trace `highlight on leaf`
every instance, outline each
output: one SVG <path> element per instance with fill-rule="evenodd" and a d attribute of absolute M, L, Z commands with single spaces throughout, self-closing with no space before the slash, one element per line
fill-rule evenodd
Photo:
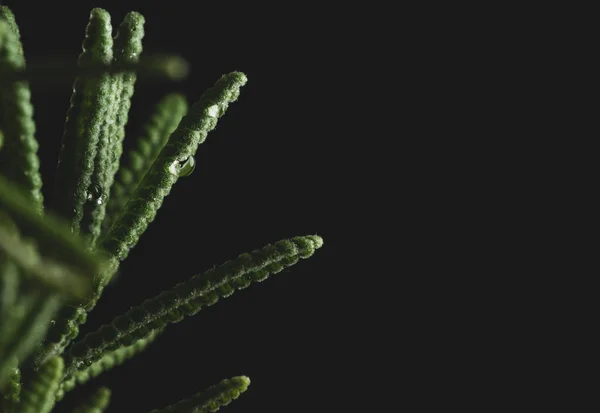
<path fill-rule="evenodd" d="M 189 398 L 162 409 L 156 409 L 148 413 L 205 413 L 214 412 L 227 405 L 239 397 L 241 393 L 245 392 L 250 384 L 250 379 L 245 376 L 238 376 L 230 379 L 226 379 L 217 384 L 210 387 L 204 391 L 197 394 Z"/>

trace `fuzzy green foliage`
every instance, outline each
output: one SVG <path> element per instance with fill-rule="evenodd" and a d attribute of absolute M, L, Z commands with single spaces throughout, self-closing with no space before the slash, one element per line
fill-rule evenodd
<path fill-rule="evenodd" d="M 108 406 L 110 401 L 111 391 L 107 388 L 103 387 L 98 389 L 81 405 L 75 408 L 71 413 L 103 413 Z"/>
<path fill-rule="evenodd" d="M 205 413 L 214 412 L 220 409 L 220 407 L 225 406 L 238 397 L 241 393 L 245 392 L 250 384 L 250 380 L 246 375 L 223 380 L 219 383 L 210 387 L 204 391 L 168 407 L 161 409 L 152 410 L 150 413 Z"/>
<path fill-rule="evenodd" d="M 17 187 L 0 175 L 0 239 L 14 235 L 18 231 L 24 237 L 28 237 L 34 240 L 38 250 L 48 257 L 47 264 L 54 262 L 67 271 L 72 272 L 72 276 L 65 272 L 64 276 L 71 280 L 75 280 L 83 275 L 90 279 L 103 270 L 103 261 L 87 251 L 81 242 L 66 228 L 61 220 L 50 214 L 40 215 L 37 209 Z M 15 255 L 31 252 L 31 258 L 35 253 L 26 249 L 16 249 L 13 244 L 6 247 L 14 249 Z M 24 258 L 21 263 L 25 265 L 32 265 L 36 260 Z M 9 221 L 14 229 L 8 232 Z"/>
<path fill-rule="evenodd" d="M 9 8 L 0 5 L 0 413 L 50 413 L 67 392 L 142 352 L 169 326 L 239 291 L 313 255 L 324 244 L 320 236 L 310 235 L 281 240 L 193 276 L 124 313 L 97 330 L 78 340 L 80 328 L 126 257 L 152 221 L 179 178 L 190 174 L 195 168 L 194 155 L 248 80 L 242 72 L 226 73 L 189 108 L 184 96 L 174 93 L 163 97 L 129 153 L 122 154 L 128 115 L 137 78 L 148 79 L 158 76 L 170 79 L 180 78 L 188 67 L 180 58 L 161 55 L 141 57 L 145 18 L 137 12 L 127 13 L 114 36 L 110 13 L 97 7 L 91 11 L 76 69 L 62 64 L 26 67 L 17 21 Z M 32 107 L 28 81 L 52 81 L 68 75 L 76 75 L 67 115 L 55 179 L 55 191 L 44 209 Z M 151 413 L 211 413 L 231 402 L 249 387 L 249 378 L 242 376 L 225 380 L 192 397 Z M 111 391 L 100 387 L 72 413 L 102 413 L 108 407 Z"/>
<path fill-rule="evenodd" d="M 107 206 L 107 215 L 104 220 L 105 230 L 109 229 L 115 218 L 116 213 L 124 208 L 128 200 L 140 183 L 154 162 L 170 136 L 188 110 L 186 98 L 179 94 L 169 94 L 158 103 L 150 120 L 144 127 L 143 134 L 136 141 L 136 148 L 129 152 L 124 164 L 120 168 L 115 181 L 111 189 L 110 197 Z"/>
<path fill-rule="evenodd" d="M 10 374 L 10 379 L 5 392 L 3 400 L 1 401 L 4 412 L 9 412 L 14 411 L 20 402 L 21 390 L 21 370 L 15 366 Z M 18 364 L 15 358 L 14 365 Z"/>
<path fill-rule="evenodd" d="M 65 306 L 60 311 L 57 317 L 59 321 L 54 323 L 49 330 L 42 348 L 37 353 L 35 363 L 39 366 L 45 362 L 54 355 L 61 354 L 69 343 L 77 337 L 79 333 L 79 326 L 85 323 L 87 319 L 87 312 L 82 306 Z"/>
<path fill-rule="evenodd" d="M 75 232 L 79 232 L 79 226 L 83 216 L 83 207 L 92 191 L 90 187 L 99 138 L 108 109 L 114 100 L 110 95 L 110 76 L 105 73 L 95 77 L 78 77 L 75 82 L 66 121 L 59 161 L 56 174 L 56 191 L 53 206 L 59 213 L 67 219 Z M 83 44 L 83 51 L 79 57 L 79 65 L 84 66 L 92 64 L 110 64 L 113 57 L 112 48 L 113 44 L 110 14 L 103 9 L 92 9 Z"/>
<path fill-rule="evenodd" d="M 102 248 L 113 256 L 121 260 L 125 259 L 130 249 L 135 245 L 146 228 L 154 219 L 164 199 L 169 193 L 179 176 L 182 165 L 195 153 L 199 145 L 204 142 L 208 133 L 216 127 L 218 118 L 224 114 L 230 103 L 235 101 L 239 97 L 240 89 L 247 81 L 246 76 L 239 72 L 233 72 L 224 76 L 191 107 L 189 112 L 181 121 L 135 191 L 103 241 Z"/>
<path fill-rule="evenodd" d="M 12 309 L 10 315 L 4 318 L 0 334 L 0 389 L 4 385 L 14 368 L 14 360 L 25 360 L 43 338 L 52 319 L 60 304 L 59 296 L 42 292 L 36 290 L 26 294 L 22 294 L 18 302 Z"/>
<path fill-rule="evenodd" d="M 43 199 L 41 191 L 42 182 L 39 172 L 39 160 L 37 156 L 38 144 L 35 138 L 35 124 L 33 118 L 33 109 L 29 87 L 25 80 L 3 85 L 0 89 L 0 128 L 3 132 L 3 147 L 0 153 L 0 162 L 4 174 L 27 191 L 27 195 L 38 209 L 42 208 Z M 13 14 L 6 6 L 0 6 L 0 68 L 0 73 L 8 73 L 21 70 L 25 67 L 25 60 L 18 30 Z"/>
<path fill-rule="evenodd" d="M 29 378 L 25 384 L 22 390 L 21 400 L 18 406 L 19 413 L 49 413 L 53 408 L 55 401 L 55 396 L 62 377 L 64 364 L 62 358 L 58 357 L 53 357 Z"/>
<path fill-rule="evenodd" d="M 28 62 L 26 67 L 18 70 L 3 74 L 0 80 L 5 83 L 26 80 L 33 84 L 62 85 L 66 83 L 71 83 L 73 78 L 78 76 L 89 77 L 97 77 L 103 74 L 117 74 L 125 72 L 135 72 L 137 79 L 146 82 L 154 82 L 162 80 L 171 81 L 178 81 L 187 77 L 189 70 L 188 63 L 180 56 L 168 54 L 161 55 L 143 56 L 135 63 L 122 63 L 116 64 L 113 60 L 111 64 L 99 63 L 75 64 L 71 61 L 62 59 L 58 57 L 51 60 L 32 60 Z"/>
<path fill-rule="evenodd" d="M 109 75 L 107 79 L 110 89 L 109 98 L 98 143 L 97 152 L 94 163 L 94 168 L 91 179 L 91 188 L 88 192 L 88 201 L 84 210 L 82 230 L 91 236 L 90 243 L 93 245 L 100 234 L 101 226 L 105 215 L 106 201 L 108 197 L 107 188 L 111 188 L 121 155 L 125 130 L 136 78 L 135 72 L 123 72 Z M 116 64 L 136 64 L 142 51 L 141 41 L 144 34 L 144 19 L 139 13 L 131 12 L 126 15 L 118 30 L 114 46 L 114 62 Z"/>
<path fill-rule="evenodd" d="M 66 373 L 56 398 L 61 399 L 65 393 L 73 389 L 78 384 L 82 384 L 106 371 L 111 369 L 115 366 L 122 364 L 129 359 L 145 349 L 150 344 L 151 344 L 162 331 L 162 329 L 151 331 L 145 338 L 139 339 L 129 346 L 121 346 L 112 351 L 102 353 L 101 358 L 88 366 L 85 364 L 78 365 L 71 373 Z"/>
<path fill-rule="evenodd" d="M 87 366 L 101 359 L 105 353 L 147 337 L 156 329 L 163 328 L 172 323 L 181 321 L 185 316 L 193 315 L 203 308 L 214 304 L 223 296 L 230 296 L 233 290 L 247 287 L 251 282 L 264 280 L 272 273 L 276 273 L 297 262 L 299 258 L 309 258 L 322 244 L 322 240 L 316 236 L 298 237 L 289 240 L 283 240 L 250 253 L 241 254 L 237 259 L 227 262 L 220 266 L 193 277 L 189 281 L 178 284 L 170 290 L 166 291 L 134 308 L 96 331 L 85 336 L 83 340 L 73 344 L 66 354 L 67 374 L 71 373 L 81 366 Z"/>

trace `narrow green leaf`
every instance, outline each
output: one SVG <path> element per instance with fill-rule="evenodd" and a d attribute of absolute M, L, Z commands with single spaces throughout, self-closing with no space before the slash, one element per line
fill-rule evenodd
<path fill-rule="evenodd" d="M 122 211 L 130 197 L 152 165 L 171 134 L 175 129 L 187 111 L 187 103 L 185 97 L 179 94 L 169 94 L 159 101 L 148 123 L 144 126 L 142 135 L 136 141 L 136 147 L 128 153 L 124 164 L 119 167 L 117 176 L 111 189 L 111 193 L 107 204 L 105 220 L 103 224 L 105 231 L 109 229 L 118 212 Z"/>
<path fill-rule="evenodd" d="M 12 11 L 6 6 L 0 5 L 0 19 L 4 19 L 10 29 L 16 36 L 19 40 L 18 45 L 18 53 L 22 56 L 24 55 L 22 45 L 20 41 L 20 31 L 14 15 Z"/>
<path fill-rule="evenodd" d="M 49 295 L 45 292 L 35 290 L 23 295 L 11 313 L 10 318 L 2 320 L 0 339 L 0 389 L 4 386 L 5 381 L 10 375 L 14 358 L 24 361 L 34 349 L 37 344 L 44 336 L 52 318 L 60 305 L 60 301 L 58 295 Z"/>
<path fill-rule="evenodd" d="M 136 72 L 137 81 L 146 82 L 169 81 L 179 81 L 185 79 L 189 73 L 189 63 L 181 56 L 170 54 L 155 54 L 150 56 L 141 56 L 139 62 L 134 63 L 106 64 L 89 63 L 84 66 L 75 64 L 70 60 L 63 59 L 59 57 L 30 59 L 26 68 L 2 74 L 0 82 L 6 82 L 27 81 L 32 84 L 49 84 L 61 86 L 65 84 L 72 84 L 75 77 L 89 78 L 96 78 L 103 74 L 120 74 L 124 72 Z"/>
<path fill-rule="evenodd" d="M 110 105 L 110 83 L 108 74 L 103 74 L 97 77 L 78 77 L 75 82 L 71 99 L 71 105 L 68 111 L 56 175 L 55 194 L 52 205 L 59 214 L 68 220 L 74 232 L 79 232 L 79 226 L 82 219 L 84 203 L 95 201 L 91 197 L 91 181 L 98 144 L 103 122 Z M 83 67 L 96 64 L 109 65 L 112 60 L 112 29 L 109 12 L 96 7 L 91 13 L 83 45 L 83 51 L 79 58 L 79 65 Z"/>
<path fill-rule="evenodd" d="M 244 288 L 254 281 L 261 281 L 267 278 L 269 274 L 279 272 L 284 268 L 294 264 L 301 258 L 308 258 L 323 244 L 322 239 L 317 236 L 304 236 L 280 241 L 249 253 L 243 254 L 234 260 L 195 276 L 186 282 L 178 284 L 172 289 L 145 301 L 96 331 L 87 335 L 70 347 L 65 357 L 67 375 L 71 375 L 82 366 L 88 366 L 101 359 L 107 352 L 112 351 L 124 345 L 130 345 L 137 340 L 146 338 L 156 329 L 164 327 L 169 324 L 180 321 L 187 315 L 195 314 L 202 308 L 214 304 L 219 298 L 231 295 L 232 290 Z"/>
<path fill-rule="evenodd" d="M 22 269 L 41 281 L 61 292 L 88 297 L 93 278 L 103 267 L 99 259 L 87 252 L 80 241 L 50 215 L 43 217 L 37 213 L 19 190 L 0 177 L 0 250 Z M 31 292 L 23 291 L 21 299 L 13 306 L 8 319 L 3 317 L 0 327 L 0 381 L 5 379 L 7 359 L 16 356 L 22 359 L 30 353 L 45 334 L 52 318 L 61 303 L 60 297 L 48 289 L 40 291 L 35 289 Z M 34 286 L 28 285 L 29 289 Z"/>
<path fill-rule="evenodd" d="M 165 408 L 152 410 L 150 413 L 205 413 L 214 412 L 227 405 L 239 397 L 242 393 L 246 391 L 250 384 L 250 379 L 245 376 L 238 376 L 230 379 L 226 379 L 191 397 Z"/>
<path fill-rule="evenodd" d="M 91 292 L 92 281 L 91 277 L 87 279 L 51 258 L 43 257 L 33 243 L 22 238 L 16 230 L 15 226 L 4 213 L 0 210 L 0 252 L 17 265 L 26 273 L 33 276 L 40 282 L 60 293 L 82 299 Z M 3 284 L 10 289 L 16 288 L 16 272 L 12 275 L 10 266 L 6 275 L 2 276 L 3 280 L 9 284 Z M 10 295 L 9 301 L 3 304 L 10 305 Z M 9 296 L 10 290 L 5 292 Z"/>
<path fill-rule="evenodd" d="M 55 355 L 60 355 L 72 340 L 73 340 L 79 335 L 79 326 L 84 324 L 87 319 L 87 313 L 83 307 L 69 305 L 62 308 L 55 317 L 55 321 L 51 326 L 41 348 L 36 352 L 35 359 L 35 365 L 40 366 L 50 358 Z"/>
<path fill-rule="evenodd" d="M 104 286 L 103 280 L 109 279 L 116 271 L 118 265 L 118 261 L 113 259 L 109 259 L 106 265 L 98 275 L 96 280 L 95 286 L 90 297 L 84 301 L 78 307 L 70 306 L 64 307 L 49 331 L 47 339 L 44 344 L 36 355 L 35 360 L 36 364 L 44 363 L 50 356 L 62 354 L 67 347 L 79 335 L 79 327 L 85 323 L 87 318 L 87 313 L 94 308 L 102 293 Z M 99 275 L 105 272 L 110 275 Z"/>
<path fill-rule="evenodd" d="M 19 413 L 49 413 L 53 408 L 55 401 L 55 394 L 58 388 L 63 371 L 64 365 L 63 359 L 59 357 L 53 357 L 48 362 L 41 366 L 39 370 L 28 380 L 24 384 L 19 407 Z"/>
<path fill-rule="evenodd" d="M 0 124 L 3 131 L 3 147 L 0 153 L 0 171 L 10 179 L 24 188 L 28 197 L 38 211 L 43 209 L 43 197 L 41 191 L 42 182 L 39 171 L 38 143 L 35 137 L 36 128 L 33 118 L 33 107 L 31 103 L 31 95 L 28 83 L 23 81 L 0 84 Z M 0 73 L 9 73 L 24 69 L 25 63 L 17 25 L 11 11 L 5 6 L 0 6 Z"/>
<path fill-rule="evenodd" d="M 9 375 L 9 379 L 8 383 L 7 388 L 3 391 L 4 395 L 2 402 L 3 409 L 3 413 L 16 413 L 17 407 L 20 401 L 21 385 L 21 371 L 18 366 L 18 361 L 15 357 L 13 364 L 12 370 Z"/>
<path fill-rule="evenodd" d="M 90 279 L 103 270 L 104 263 L 100 256 L 92 254 L 87 251 L 80 238 L 71 233 L 66 225 L 50 213 L 42 217 L 33 207 L 22 192 L 0 175 L 0 208 L 16 225 L 20 234 L 24 237 L 30 237 L 35 240 L 39 252 L 43 257 L 47 257 L 85 278 Z"/>
<path fill-rule="evenodd" d="M 176 129 L 171 135 L 167 143 L 152 166 L 139 185 L 103 241 L 102 246 L 108 253 L 121 260 L 125 258 L 132 247 L 138 242 L 139 238 L 153 220 L 164 199 L 169 193 L 171 188 L 178 179 L 181 166 L 189 157 L 194 155 L 198 147 L 205 139 L 209 131 L 215 128 L 219 117 L 223 115 L 231 102 L 235 101 L 239 97 L 240 88 L 246 83 L 247 79 L 243 73 L 233 72 L 224 76 L 195 103 Z"/>
<path fill-rule="evenodd" d="M 71 413 L 103 413 L 106 409 L 110 402 L 111 392 L 107 387 L 102 387 L 97 390 L 91 395 L 89 399 L 85 401 L 82 405 L 75 408 Z"/>
<path fill-rule="evenodd" d="M 121 347 L 113 351 L 107 353 L 99 360 L 95 362 L 88 367 L 83 367 L 79 370 L 76 370 L 73 374 L 65 376 L 57 394 L 57 400 L 62 399 L 65 393 L 72 390 L 78 384 L 83 384 L 92 378 L 96 377 L 102 373 L 111 369 L 116 366 L 121 365 L 126 361 L 146 349 L 150 345 L 163 330 L 154 330 L 147 338 L 138 340 L 133 345 Z"/>
<path fill-rule="evenodd" d="M 122 146 L 125 133 L 125 127 L 127 123 L 129 110 L 137 76 L 135 72 L 127 71 L 118 75 L 120 93 L 118 109 L 116 115 L 116 122 L 113 124 L 114 128 L 110 130 L 113 140 L 110 149 L 110 163 L 107 180 L 109 186 L 113 184 L 114 176 L 119 166 L 119 162 L 122 152 Z M 126 15 L 119 28 L 115 41 L 114 63 L 118 66 L 123 65 L 136 64 L 139 60 L 142 50 L 142 40 L 144 36 L 144 28 L 145 18 L 139 13 L 135 12 L 131 12 Z"/>
<path fill-rule="evenodd" d="M 17 300 L 19 284 L 19 278 L 18 269 L 15 263 L 7 257 L 6 253 L 0 253 L 0 320 L 5 319 L 11 311 Z M 0 231 L 4 231 L 3 230 L 0 226 Z"/>
<path fill-rule="evenodd" d="M 104 272 L 111 274 L 115 273 L 118 265 L 118 261 L 114 259 L 110 259 L 104 262 L 105 266 L 97 275 L 94 288 L 90 297 L 84 301 L 77 307 L 63 308 L 55 323 L 49 331 L 48 338 L 39 352 L 36 356 L 36 363 L 44 362 L 50 356 L 61 354 L 64 350 L 79 334 L 79 326 L 85 323 L 87 317 L 87 313 L 93 309 L 101 295 L 104 285 L 101 281 L 111 278 L 107 275 L 100 275 Z"/>
<path fill-rule="evenodd" d="M 107 109 L 100 135 L 91 182 L 92 202 L 86 203 L 82 224 L 82 231 L 90 236 L 90 244 L 94 245 L 96 240 L 100 234 L 102 221 L 104 220 L 106 204 L 109 194 L 109 190 L 113 183 L 115 173 L 118 168 L 129 110 L 131 105 L 130 99 L 133 94 L 136 77 L 135 72 L 123 72 L 108 76 L 108 82 L 110 90 L 107 100 Z M 142 51 L 141 41 L 144 34 L 144 19 L 142 15 L 136 12 L 129 12 L 119 27 L 118 33 L 114 40 L 114 62 L 117 66 L 122 63 L 127 64 L 136 64 Z"/>

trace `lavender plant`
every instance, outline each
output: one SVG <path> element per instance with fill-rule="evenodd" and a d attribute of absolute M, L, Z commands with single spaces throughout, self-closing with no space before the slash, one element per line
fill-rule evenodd
<path fill-rule="evenodd" d="M 196 275 L 147 300 L 80 339 L 78 331 L 117 272 L 120 265 L 151 222 L 176 181 L 194 170 L 194 155 L 230 104 L 236 101 L 247 79 L 243 72 L 226 73 L 189 108 L 183 95 L 169 94 L 162 99 L 130 152 L 123 154 L 123 140 L 137 76 L 161 76 L 173 79 L 183 74 L 185 66 L 179 58 L 171 56 L 141 58 L 145 18 L 137 12 L 127 13 L 114 36 L 109 13 L 98 7 L 91 12 L 78 62 L 55 178 L 55 190 L 51 199 L 43 200 L 34 124 L 28 79 L 48 75 L 43 67 L 26 67 L 18 26 L 10 9 L 0 5 L 0 411 L 4 413 L 50 413 L 67 392 L 140 353 L 171 325 L 209 306 L 312 255 L 324 243 L 318 235 L 301 236 L 275 242 Z M 187 399 L 150 413 L 189 413 L 214 412 L 242 394 L 251 382 L 246 376 L 229 378 Z M 110 402 L 111 390 L 99 387 L 74 413 L 104 412 Z"/>

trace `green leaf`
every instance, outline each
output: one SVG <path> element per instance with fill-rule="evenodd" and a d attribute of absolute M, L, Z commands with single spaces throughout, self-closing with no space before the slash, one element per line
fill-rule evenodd
<path fill-rule="evenodd" d="M 79 77 L 75 80 L 70 107 L 68 111 L 56 175 L 55 194 L 52 205 L 57 212 L 68 220 L 74 232 L 78 232 L 83 215 L 83 209 L 91 193 L 91 179 L 100 136 L 107 112 L 113 103 L 110 98 L 110 77 L 107 73 L 96 77 Z M 96 7 L 91 13 L 83 45 L 83 51 L 79 58 L 80 66 L 99 64 L 109 65 L 113 57 L 112 45 L 113 45 L 111 20 L 108 12 Z"/>
<path fill-rule="evenodd" d="M 111 191 L 107 206 L 105 220 L 103 224 L 106 232 L 114 221 L 118 213 L 122 211 L 128 200 L 152 165 L 167 141 L 170 135 L 175 129 L 187 111 L 187 103 L 185 97 L 179 94 L 168 94 L 156 106 L 150 119 L 143 129 L 143 133 L 136 141 L 136 147 L 128 153 L 125 162 L 120 167 Z"/>
<path fill-rule="evenodd" d="M 53 408 L 55 401 L 55 395 L 62 376 L 64 365 L 63 359 L 59 357 L 53 357 L 46 363 L 24 384 L 21 397 L 21 402 L 19 406 L 19 413 L 49 413 Z"/>
<path fill-rule="evenodd" d="M 110 402 L 111 392 L 108 388 L 102 387 L 97 390 L 91 395 L 89 399 L 85 401 L 82 405 L 75 408 L 71 413 L 101 413 L 105 411 L 108 406 Z"/>
<path fill-rule="evenodd" d="M 20 31 L 13 13 L 7 6 L 0 5 L 0 20 L 4 20 L 7 24 L 9 29 L 15 34 L 18 41 L 17 53 L 22 56 L 24 55 L 22 45 L 20 41 Z"/>
<path fill-rule="evenodd" d="M 87 251 L 80 238 L 72 234 L 63 222 L 50 214 L 41 216 L 19 188 L 17 188 L 0 175 L 0 209 L 7 218 L 15 224 L 21 237 L 26 237 L 34 240 L 38 252 L 42 258 L 50 260 L 64 268 L 68 268 L 72 274 L 76 274 L 87 280 L 91 280 L 104 269 L 105 263 L 100 256 L 91 253 Z M 27 250 L 22 251 L 16 250 L 14 254 L 25 254 Z M 5 238 L 10 235 L 3 232 Z M 6 248 L 12 248 L 8 244 Z"/>
<path fill-rule="evenodd" d="M 18 269 L 15 263 L 7 257 L 6 253 L 0 253 L 0 320 L 1 320 L 8 316 L 10 313 L 17 300 L 19 283 L 19 276 Z M 1 227 L 0 231 L 4 231 Z"/>
<path fill-rule="evenodd" d="M 181 166 L 189 157 L 194 155 L 199 144 L 203 143 L 208 133 L 216 127 L 218 118 L 224 114 L 230 103 L 238 98 L 241 87 L 246 83 L 247 79 L 245 75 L 239 72 L 233 72 L 224 76 L 195 103 L 176 129 L 171 135 L 167 143 L 152 166 L 139 185 L 101 244 L 108 253 L 120 260 L 124 259 L 132 247 L 138 242 L 139 238 L 153 220 L 164 199 L 169 193 L 172 187 L 178 179 Z"/>
<path fill-rule="evenodd" d="M 91 189 L 87 193 L 92 195 L 91 199 L 85 204 L 82 223 L 82 232 L 90 235 L 90 242 L 93 246 L 100 233 L 102 221 L 104 220 L 106 204 L 122 152 L 123 140 L 136 78 L 135 72 L 121 72 L 107 77 L 110 90 L 107 100 L 107 108 L 100 134 L 91 182 Z M 114 40 L 114 64 L 136 64 L 142 51 L 141 41 L 144 34 L 144 19 L 142 15 L 136 12 L 129 12 L 119 27 L 118 33 Z"/>
<path fill-rule="evenodd" d="M 9 305 L 15 301 L 11 294 L 14 296 L 17 283 L 17 272 L 10 267 L 12 263 L 16 264 L 26 273 L 33 276 L 40 282 L 62 294 L 77 298 L 83 298 L 91 292 L 91 277 L 86 279 L 62 264 L 61 262 L 41 255 L 34 244 L 21 238 L 14 225 L 4 213 L 0 210 L 0 252 L 13 262 L 7 264 L 7 273 L 2 275 L 3 287 L 6 287 L 5 293 L 8 301 L 3 305 Z"/>
<path fill-rule="evenodd" d="M 3 411 L 5 413 L 11 413 L 16 412 L 16 407 L 20 401 L 21 385 L 21 371 L 18 366 L 18 361 L 15 357 L 13 364 L 12 370 L 9 374 L 9 380 L 8 384 L 7 389 L 3 390 L 4 396 L 2 401 Z"/>
<path fill-rule="evenodd" d="M 33 107 L 31 103 L 31 94 L 27 82 L 23 81 L 0 84 L 0 123 L 3 134 L 3 147 L 0 153 L 0 172 L 24 188 L 30 201 L 39 212 L 43 209 L 43 197 L 41 191 L 42 182 L 39 171 L 39 160 L 37 155 L 38 143 L 35 137 L 36 128 L 33 118 Z M 12 13 L 6 6 L 0 6 L 0 73 L 9 73 L 25 68 L 25 62 L 18 28 Z"/>
<path fill-rule="evenodd" d="M 92 378 L 96 377 L 102 373 L 111 369 L 116 366 L 120 365 L 134 356 L 146 349 L 150 345 L 163 330 L 154 330 L 147 338 L 138 340 L 133 345 L 121 347 L 113 351 L 107 353 L 99 360 L 95 362 L 88 367 L 83 367 L 72 374 L 65 376 L 57 394 L 57 400 L 62 399 L 65 393 L 72 390 L 78 384 L 83 384 Z"/>
<path fill-rule="evenodd" d="M 53 356 L 62 354 L 67 345 L 79 335 L 79 326 L 84 324 L 87 319 L 87 313 L 83 307 L 79 306 L 73 306 L 69 305 L 62 308 L 55 317 L 55 321 L 51 326 L 41 348 L 36 352 L 35 359 L 35 364 L 39 366 L 44 363 Z"/>
<path fill-rule="evenodd" d="M 238 376 L 230 379 L 226 379 L 191 397 L 165 408 L 152 410 L 150 413 L 204 413 L 215 412 L 221 407 L 227 405 L 239 397 L 241 393 L 245 392 L 250 384 L 250 379 L 245 376 Z"/>
<path fill-rule="evenodd" d="M 74 77 L 89 78 L 96 78 L 104 74 L 114 75 L 126 72 L 136 72 L 137 81 L 147 82 L 168 81 L 179 81 L 187 77 L 189 70 L 189 64 L 182 56 L 171 54 L 155 54 L 150 56 L 142 56 L 137 63 L 114 63 L 108 64 L 88 62 L 84 64 L 76 65 L 72 60 L 58 57 L 30 59 L 26 68 L 5 73 L 0 77 L 0 82 L 5 82 L 27 81 L 33 84 L 59 85 L 66 84 L 72 84 Z"/>
<path fill-rule="evenodd" d="M 59 297 L 55 294 L 51 295 L 36 289 L 26 294 L 23 294 L 15 306 L 8 319 L 4 318 L 0 327 L 0 389 L 4 386 L 5 380 L 11 375 L 11 371 L 14 367 L 12 363 L 14 359 L 25 360 L 45 334 L 52 318 L 60 305 Z"/>
<path fill-rule="evenodd" d="M 251 282 L 264 280 L 272 273 L 276 273 L 297 262 L 299 258 L 308 258 L 323 244 L 322 239 L 317 236 L 304 236 L 281 241 L 250 253 L 243 254 L 234 260 L 195 276 L 186 282 L 178 284 L 172 289 L 164 292 L 153 298 L 145 301 L 96 331 L 87 335 L 81 340 L 73 344 L 66 354 L 66 374 L 70 375 L 83 366 L 88 366 L 99 360 L 107 353 L 125 345 L 130 345 L 137 340 L 146 338 L 156 329 L 164 327 L 169 324 L 180 321 L 187 315 L 193 315 L 201 309 L 217 302 L 219 298 L 231 295 L 233 290 L 247 287 Z"/>

